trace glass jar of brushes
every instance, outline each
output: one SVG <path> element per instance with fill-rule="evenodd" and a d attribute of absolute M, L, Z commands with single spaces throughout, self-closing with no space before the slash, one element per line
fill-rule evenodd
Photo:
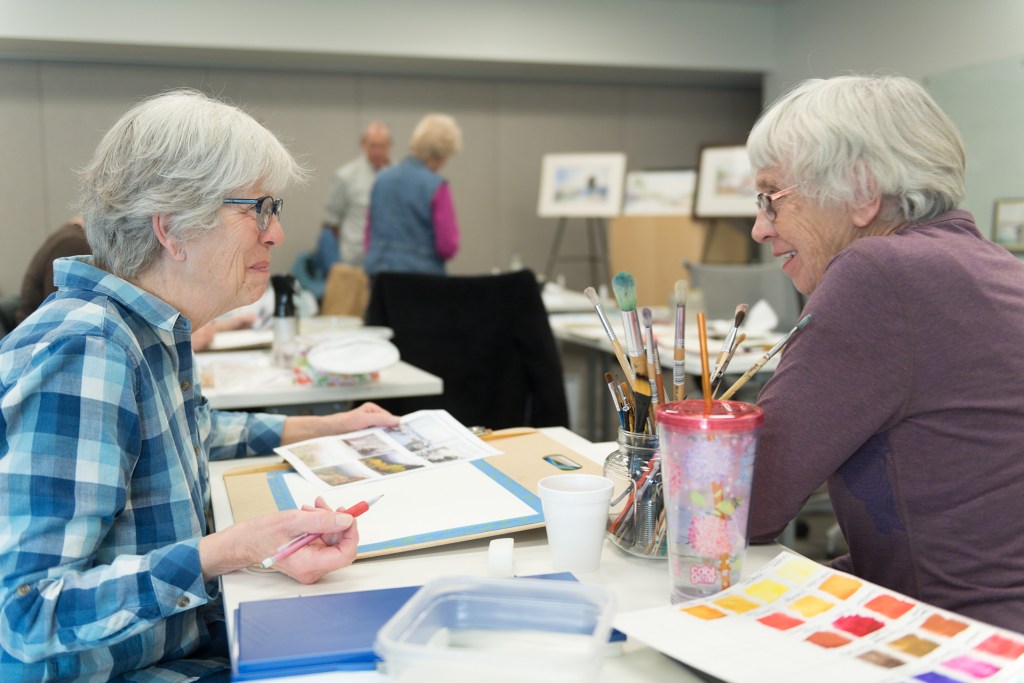
<path fill-rule="evenodd" d="M 658 454 L 659 438 L 657 434 L 629 432 L 620 428 L 617 439 L 618 448 L 606 457 L 603 475 L 612 480 L 614 486 L 609 511 L 607 530 L 609 538 L 614 545 L 634 556 L 655 559 L 666 559 L 667 543 L 661 468 Z"/>

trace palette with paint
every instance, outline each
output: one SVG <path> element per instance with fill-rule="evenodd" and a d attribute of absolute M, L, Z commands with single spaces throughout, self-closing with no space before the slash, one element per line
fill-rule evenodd
<path fill-rule="evenodd" d="M 615 625 L 632 637 L 723 680 L 737 683 L 770 680 L 875 683 L 898 681 L 929 683 L 986 683 L 1024 680 L 1024 636 L 959 616 L 784 551 L 748 579 L 716 595 L 675 606 L 620 615 Z M 750 656 L 735 657 L 737 650 Z"/>

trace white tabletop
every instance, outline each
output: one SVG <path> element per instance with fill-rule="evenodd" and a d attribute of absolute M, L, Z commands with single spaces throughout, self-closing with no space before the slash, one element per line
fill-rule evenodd
<path fill-rule="evenodd" d="M 203 394 L 214 409 L 235 410 L 239 409 L 307 405 L 414 396 L 439 395 L 443 393 L 443 380 L 439 377 L 405 362 L 401 361 L 380 372 L 379 378 L 365 383 L 342 386 L 314 386 L 293 384 L 287 376 L 255 385 L 242 385 L 224 388 L 217 387 L 203 388 Z M 211 359 L 224 358 L 224 353 L 213 354 L 201 353 L 197 355 L 200 365 Z M 269 355 L 269 351 L 248 351 L 243 354 Z"/>
<path fill-rule="evenodd" d="M 221 577 L 226 614 L 231 615 L 241 601 L 289 597 L 423 584 L 433 579 L 453 575 L 486 576 L 488 571 L 487 553 L 489 538 L 360 560 L 310 586 L 302 585 L 281 574 L 240 571 Z M 668 604 L 670 586 L 666 561 L 635 558 L 621 551 L 606 541 L 599 570 L 577 575 L 582 582 L 607 586 L 616 593 L 619 613 Z M 628 683 L 632 681 L 670 681 L 674 683 L 705 680 L 675 661 L 631 639 L 624 644 L 622 655 L 608 656 L 602 669 L 601 681 Z M 537 529 L 513 534 L 516 575 L 540 574 L 554 571 L 549 558 L 544 530 Z M 214 517 L 217 530 L 232 524 L 231 511 L 223 481 L 223 471 L 243 465 L 254 465 L 281 460 L 275 457 L 215 462 L 210 465 Z M 592 444 L 564 428 L 547 428 L 542 431 L 580 453 L 600 463 L 616 447 L 611 443 Z M 310 676 L 273 679 L 282 683 L 289 681 L 386 681 L 386 677 L 376 672 L 334 673 Z M 748 571 L 753 572 L 777 554 L 781 546 L 751 546 L 745 563 Z M 229 618 L 229 632 L 233 641 L 234 625 Z"/>

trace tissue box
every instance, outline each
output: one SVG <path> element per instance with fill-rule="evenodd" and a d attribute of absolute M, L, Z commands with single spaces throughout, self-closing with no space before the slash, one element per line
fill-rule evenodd
<path fill-rule="evenodd" d="M 519 578 L 503 579 L 448 577 L 426 584 L 379 631 L 374 647 L 392 681 L 399 683 L 424 681 L 508 683 L 526 681 L 542 683 L 582 683 L 598 679 L 615 609 L 614 595 L 603 587 L 571 582 Z"/>

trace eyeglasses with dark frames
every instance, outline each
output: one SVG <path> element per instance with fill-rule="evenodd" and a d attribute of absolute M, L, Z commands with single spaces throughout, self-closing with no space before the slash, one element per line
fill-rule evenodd
<path fill-rule="evenodd" d="M 764 212 L 766 218 L 770 221 L 774 221 L 777 216 L 777 212 L 773 205 L 773 202 L 790 194 L 801 184 L 796 184 L 771 194 L 758 193 L 755 200 L 757 208 Z"/>
<path fill-rule="evenodd" d="M 270 196 L 265 196 L 254 199 L 236 198 L 227 198 L 222 201 L 226 204 L 243 204 L 254 205 L 256 209 L 257 219 L 257 225 L 260 232 L 264 232 L 268 229 L 271 216 L 274 215 L 278 216 L 279 221 L 282 214 L 284 201 L 283 199 L 275 199 Z"/>

